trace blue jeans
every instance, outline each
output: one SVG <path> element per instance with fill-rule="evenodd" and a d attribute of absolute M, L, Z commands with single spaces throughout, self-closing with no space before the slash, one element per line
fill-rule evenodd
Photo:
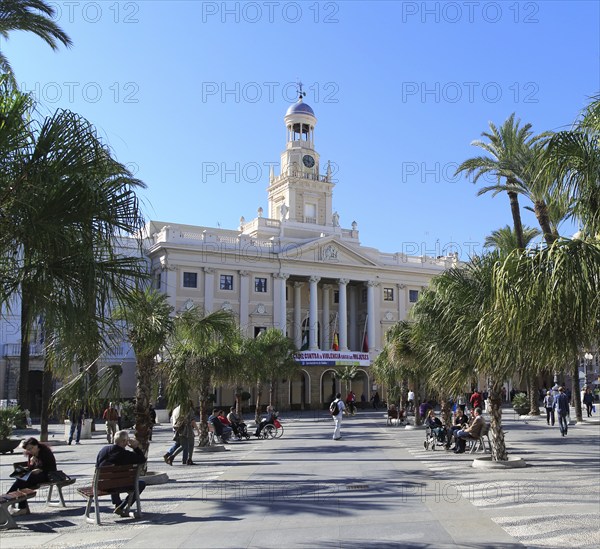
<path fill-rule="evenodd" d="M 76 442 L 79 443 L 81 435 L 82 426 L 82 422 L 72 422 L 70 428 L 69 443 L 71 443 L 73 439 L 73 437 L 76 431 Z"/>
<path fill-rule="evenodd" d="M 567 415 L 561 414 L 559 411 L 558 415 L 559 423 L 561 434 L 567 434 L 568 430 L 568 422 Z"/>

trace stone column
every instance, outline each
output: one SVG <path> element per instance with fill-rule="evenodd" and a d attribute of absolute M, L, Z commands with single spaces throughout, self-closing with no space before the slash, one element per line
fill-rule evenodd
<path fill-rule="evenodd" d="M 207 314 L 213 312 L 214 302 L 214 268 L 208 267 L 203 268 L 205 274 L 204 279 L 204 309 Z"/>
<path fill-rule="evenodd" d="M 240 330 L 245 336 L 249 336 L 248 332 L 249 320 L 249 285 L 250 273 L 244 270 L 240 270 L 239 273 L 240 294 L 239 314 Z"/>
<path fill-rule="evenodd" d="M 348 287 L 348 293 L 349 329 L 349 333 L 348 338 L 350 350 L 360 350 L 357 341 L 357 287 L 352 285 Z"/>
<path fill-rule="evenodd" d="M 320 281 L 320 277 L 312 276 L 309 279 L 310 288 L 309 303 L 309 350 L 318 350 L 318 282 Z"/>
<path fill-rule="evenodd" d="M 279 273 L 273 274 L 274 280 L 274 318 L 275 328 L 279 329 L 284 335 L 287 335 L 287 316 L 286 293 L 286 282 L 289 277 L 289 274 Z"/>
<path fill-rule="evenodd" d="M 294 282 L 294 308 L 293 312 L 294 318 L 294 342 L 297 348 L 300 349 L 302 345 L 302 317 L 301 290 L 304 283 L 298 282 Z"/>
<path fill-rule="evenodd" d="M 367 290 L 367 336 L 369 351 L 376 349 L 375 340 L 375 301 L 374 288 L 379 285 L 377 282 L 371 281 L 366 282 Z"/>
<path fill-rule="evenodd" d="M 322 349 L 327 350 L 331 350 L 331 341 L 329 320 L 330 314 L 330 295 L 331 285 L 325 284 L 323 288 L 322 321 Z"/>
<path fill-rule="evenodd" d="M 348 351 L 347 325 L 348 321 L 347 314 L 347 294 L 346 294 L 348 279 L 339 279 L 339 320 L 339 343 L 340 351 Z"/>
<path fill-rule="evenodd" d="M 406 309 L 406 297 L 405 292 L 406 284 L 397 284 L 398 302 L 398 317 L 399 321 L 407 320 L 406 319 L 407 314 Z"/>

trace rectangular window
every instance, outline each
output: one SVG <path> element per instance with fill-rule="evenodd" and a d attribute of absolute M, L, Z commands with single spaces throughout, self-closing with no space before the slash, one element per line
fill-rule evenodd
<path fill-rule="evenodd" d="M 183 274 L 183 287 L 188 288 L 197 288 L 197 273 L 185 272 Z"/>
<path fill-rule="evenodd" d="M 416 303 L 418 299 L 419 293 L 419 291 L 415 290 L 409 290 L 409 302 L 412 303 Z"/>
<path fill-rule="evenodd" d="M 255 278 L 255 292 L 260 293 L 266 293 L 267 291 L 267 278 L 262 278 L 259 277 Z"/>
<path fill-rule="evenodd" d="M 339 304 L 339 290 L 334 290 L 334 304 Z"/>
<path fill-rule="evenodd" d="M 366 303 L 367 301 L 367 289 L 365 288 L 364 287 L 361 291 L 361 301 L 362 303 Z"/>
<path fill-rule="evenodd" d="M 255 326 L 254 329 L 254 336 L 255 338 L 259 336 L 262 333 L 266 331 L 266 327 L 259 326 Z"/>
<path fill-rule="evenodd" d="M 220 275 L 220 289 L 223 290 L 233 290 L 233 275 Z"/>
<path fill-rule="evenodd" d="M 161 288 L 161 272 L 158 272 L 156 275 L 155 284 L 155 288 L 158 290 L 162 289 Z"/>
<path fill-rule="evenodd" d="M 385 288 L 384 287 L 383 292 L 384 301 L 394 301 L 394 289 L 392 288 Z"/>

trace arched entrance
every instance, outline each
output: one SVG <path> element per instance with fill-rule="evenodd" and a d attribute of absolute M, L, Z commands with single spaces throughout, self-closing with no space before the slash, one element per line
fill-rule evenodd
<path fill-rule="evenodd" d="M 311 400 L 310 389 L 310 376 L 306 371 L 302 370 L 296 373 L 290 381 L 290 405 L 292 410 L 302 410 L 310 407 Z"/>

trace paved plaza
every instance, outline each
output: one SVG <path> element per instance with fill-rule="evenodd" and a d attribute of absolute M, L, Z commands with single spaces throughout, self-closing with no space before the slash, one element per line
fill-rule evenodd
<path fill-rule="evenodd" d="M 503 417 L 510 456 L 522 456 L 529 466 L 521 469 L 491 470 L 472 468 L 473 455 L 423 449 L 424 431 L 387 426 L 382 411 L 366 410 L 343 420 L 342 441 L 331 441 L 333 423 L 326 412 L 282 413 L 285 432 L 281 439 L 232 442 L 224 452 L 194 452 L 196 466 L 166 465 L 161 458 L 173 438 L 169 425 L 157 426 L 150 453 L 149 470 L 169 473 L 169 483 L 148 487 L 142 496 L 142 519 L 122 519 L 111 513 L 110 498 L 102 498 L 102 525 L 89 524 L 83 519 L 84 502 L 75 487 L 91 483 L 96 453 L 106 441 L 101 431 L 78 446 L 53 445 L 59 467 L 78 481 L 66 489 L 67 509 L 44 506 L 45 490 L 40 490 L 31 505 L 32 515 L 17 518 L 20 529 L 0 532 L 0 549 L 39 547 L 240 548 L 425 548 L 600 547 L 600 424 L 596 421 L 571 426 L 567 437 L 561 437 L 557 427 L 548 427 L 543 417 L 522 421 L 507 409 Z M 3 493 L 9 488 L 11 465 L 20 455 L 0 455 L 0 471 Z M 53 442 L 62 438 L 62 428 L 58 424 L 52 427 Z"/>

